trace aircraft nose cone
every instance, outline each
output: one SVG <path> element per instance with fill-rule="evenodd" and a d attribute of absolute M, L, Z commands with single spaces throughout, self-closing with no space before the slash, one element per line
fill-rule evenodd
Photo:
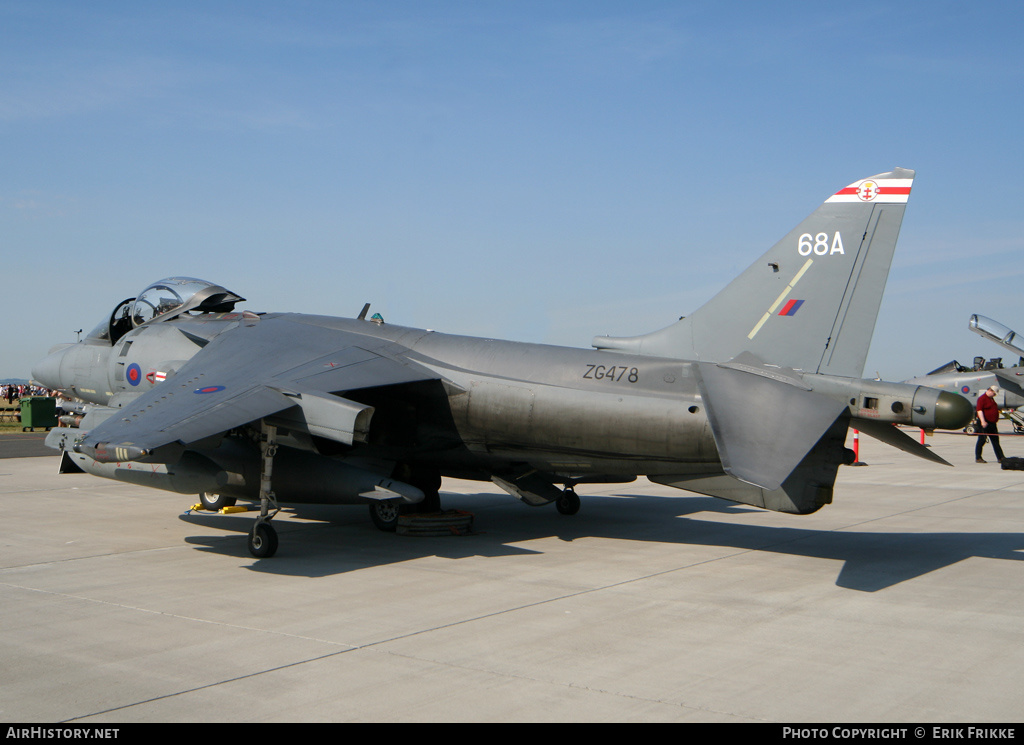
<path fill-rule="evenodd" d="M 940 429 L 959 429 L 964 427 L 973 419 L 975 411 L 972 403 L 962 396 L 948 392 L 940 392 L 935 407 L 935 428 Z"/>
<path fill-rule="evenodd" d="M 52 348 L 49 355 L 36 363 L 31 370 L 32 379 L 48 388 L 57 389 L 63 388 L 61 381 L 61 366 L 65 349 L 75 345 L 68 344 Z"/>

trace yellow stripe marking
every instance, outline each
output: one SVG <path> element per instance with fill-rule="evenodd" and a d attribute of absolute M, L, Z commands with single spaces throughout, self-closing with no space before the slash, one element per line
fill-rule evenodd
<path fill-rule="evenodd" d="M 767 320 L 782 303 L 805 273 L 813 262 L 813 259 L 809 258 L 797 273 L 788 285 L 764 314 L 748 335 L 748 339 L 753 339 Z"/>

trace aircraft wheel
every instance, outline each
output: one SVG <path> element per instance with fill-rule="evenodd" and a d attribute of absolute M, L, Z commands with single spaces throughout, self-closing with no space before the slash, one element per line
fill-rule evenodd
<path fill-rule="evenodd" d="M 257 522 L 249 534 L 248 547 L 250 554 L 257 558 L 270 558 L 275 554 L 278 547 L 278 538 L 276 530 L 269 522 Z"/>
<path fill-rule="evenodd" d="M 214 492 L 200 492 L 199 498 L 204 510 L 216 512 L 225 507 L 236 505 L 236 498 L 230 497 Z"/>
<path fill-rule="evenodd" d="M 975 434 L 976 430 L 974 425 L 973 424 L 969 424 L 964 430 L 966 434 Z"/>
<path fill-rule="evenodd" d="M 580 499 L 574 490 L 568 488 L 562 491 L 562 496 L 556 500 L 556 508 L 559 513 L 563 515 L 574 515 L 578 513 L 581 505 Z"/>
<path fill-rule="evenodd" d="M 399 502 L 394 500 L 388 501 L 374 501 L 369 504 L 369 510 L 371 519 L 376 527 L 380 530 L 386 532 L 395 532 L 397 528 L 398 518 L 401 511 L 401 507 Z"/>

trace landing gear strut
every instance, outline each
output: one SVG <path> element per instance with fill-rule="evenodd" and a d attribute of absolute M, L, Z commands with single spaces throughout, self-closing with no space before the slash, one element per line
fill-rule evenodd
<path fill-rule="evenodd" d="M 255 558 L 268 558 L 274 555 L 278 547 L 278 535 L 270 521 L 280 510 L 274 493 L 271 489 L 271 482 L 273 462 L 277 449 L 276 427 L 263 421 L 260 445 L 262 457 L 262 467 L 260 487 L 260 514 L 257 518 L 248 538 L 248 550 Z"/>
<path fill-rule="evenodd" d="M 421 468 L 414 471 L 412 484 L 423 491 L 425 496 L 424 500 L 416 506 L 416 511 L 422 513 L 433 513 L 441 511 L 441 504 L 439 490 L 442 483 L 440 472 L 434 469 L 426 468 Z"/>

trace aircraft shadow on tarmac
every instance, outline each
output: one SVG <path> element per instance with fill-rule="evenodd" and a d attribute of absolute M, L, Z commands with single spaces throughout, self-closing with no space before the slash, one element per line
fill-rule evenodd
<path fill-rule="evenodd" d="M 468 536 L 414 537 L 383 533 L 374 528 L 364 508 L 308 505 L 289 506 L 281 513 L 303 518 L 303 523 L 277 519 L 282 548 L 275 558 L 254 561 L 251 570 L 277 574 L 312 577 L 329 575 L 429 556 L 457 559 L 476 556 L 497 557 L 543 553 L 517 544 L 553 536 L 564 541 L 590 537 L 697 545 L 784 554 L 844 562 L 836 582 L 837 586 L 865 592 L 877 591 L 974 557 L 1024 561 L 1024 535 L 1017 533 L 908 533 L 841 531 L 794 527 L 770 527 L 699 519 L 699 513 L 740 514 L 756 510 L 706 497 L 584 496 L 581 514 L 568 518 L 551 509 L 529 509 L 503 494 L 442 494 L 445 508 L 470 510 L 475 516 L 474 533 Z M 225 515 L 195 512 L 182 515 L 182 521 L 228 531 L 224 536 L 192 536 L 185 540 L 203 550 L 249 559 L 246 541 L 254 513 Z"/>

